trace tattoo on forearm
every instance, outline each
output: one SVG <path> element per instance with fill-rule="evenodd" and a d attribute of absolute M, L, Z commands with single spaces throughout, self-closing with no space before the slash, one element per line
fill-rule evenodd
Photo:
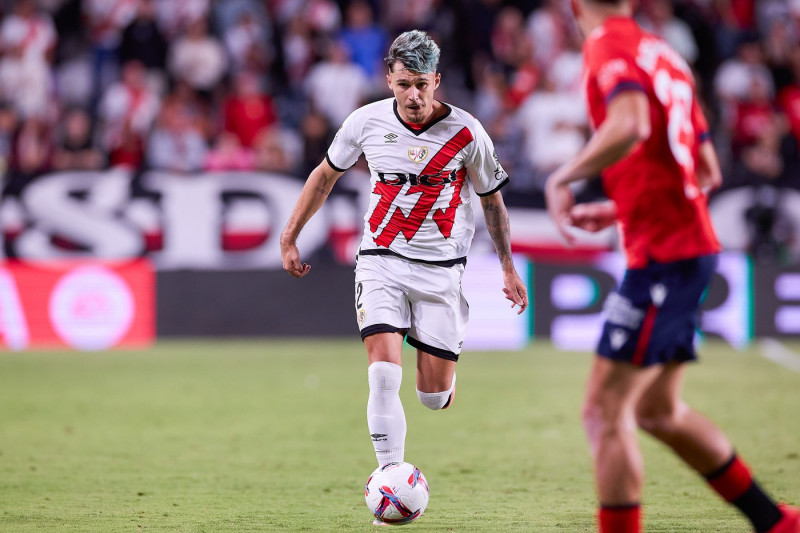
<path fill-rule="evenodd" d="M 326 190 L 321 187 L 317 186 L 316 188 L 315 186 L 315 191 L 320 193 L 326 196 L 330 193 Z"/>
<path fill-rule="evenodd" d="M 487 229 L 499 258 L 502 264 L 511 260 L 510 227 L 508 216 L 505 209 L 496 205 L 487 205 L 484 210 L 484 213 Z"/>

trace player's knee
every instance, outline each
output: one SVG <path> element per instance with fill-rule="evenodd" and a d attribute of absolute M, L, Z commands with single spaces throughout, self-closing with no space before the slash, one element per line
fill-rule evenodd
<path fill-rule="evenodd" d="M 603 440 L 612 440 L 618 438 L 626 432 L 635 431 L 634 417 L 619 406 L 613 403 L 605 403 L 601 401 L 589 401 L 584 404 L 582 412 L 582 418 L 584 429 L 588 438 L 592 442 L 597 442 Z"/>
<path fill-rule="evenodd" d="M 432 410 L 439 410 L 449 407 L 455 391 L 455 373 L 454 375 L 449 389 L 441 392 L 424 392 L 417 389 L 417 394 L 420 401 L 424 406 Z"/>
<path fill-rule="evenodd" d="M 417 390 L 417 394 L 420 401 L 424 406 L 432 410 L 438 410 L 444 408 L 450 400 L 450 391 L 431 393 L 424 392 Z"/>
<path fill-rule="evenodd" d="M 663 405 L 658 406 L 639 406 L 636 411 L 636 422 L 639 428 L 651 435 L 659 439 L 663 439 L 674 433 L 679 424 L 679 418 L 683 410 L 681 406 Z"/>
<path fill-rule="evenodd" d="M 399 390 L 402 382 L 402 368 L 396 364 L 384 361 L 378 361 L 369 365 L 368 370 L 368 377 L 370 390 Z"/>

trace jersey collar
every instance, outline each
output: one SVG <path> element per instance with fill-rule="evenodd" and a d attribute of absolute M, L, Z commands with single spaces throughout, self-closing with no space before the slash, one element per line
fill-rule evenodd
<path fill-rule="evenodd" d="M 394 114 L 397 119 L 405 128 L 416 136 L 418 136 L 427 131 L 433 126 L 446 118 L 450 115 L 452 110 L 450 106 L 443 102 L 440 102 L 446 109 L 445 113 L 439 117 L 429 122 L 420 128 L 419 129 L 415 129 L 410 126 L 399 115 L 396 98 L 393 102 L 393 108 Z"/>

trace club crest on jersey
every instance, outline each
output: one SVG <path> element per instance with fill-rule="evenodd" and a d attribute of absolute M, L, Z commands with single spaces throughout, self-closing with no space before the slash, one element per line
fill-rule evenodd
<path fill-rule="evenodd" d="M 429 152 L 428 148 L 425 146 L 411 146 L 408 151 L 408 156 L 413 162 L 418 163 L 422 162 L 428 156 Z"/>
<path fill-rule="evenodd" d="M 366 313 L 365 309 L 362 308 L 358 310 L 358 315 L 357 319 L 358 321 L 358 325 L 361 326 L 364 322 L 366 318 Z"/>

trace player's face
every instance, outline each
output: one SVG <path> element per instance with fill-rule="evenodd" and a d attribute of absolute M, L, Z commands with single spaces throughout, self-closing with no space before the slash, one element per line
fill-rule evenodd
<path fill-rule="evenodd" d="M 432 118 L 434 110 L 434 93 L 440 82 L 440 74 L 435 72 L 421 73 L 408 70 L 401 62 L 396 62 L 392 71 L 387 76 L 387 81 L 395 96 L 398 106 L 398 112 L 403 120 L 410 123 L 425 123 Z"/>

